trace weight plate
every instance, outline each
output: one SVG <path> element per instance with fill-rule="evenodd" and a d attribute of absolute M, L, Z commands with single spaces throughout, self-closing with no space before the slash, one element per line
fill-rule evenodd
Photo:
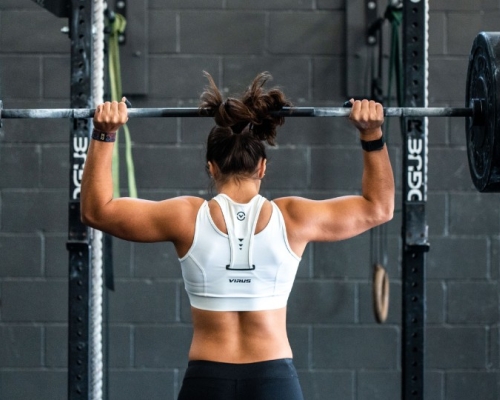
<path fill-rule="evenodd" d="M 496 134 L 500 132 L 500 99 L 497 98 L 500 92 L 500 79 L 497 65 L 500 61 L 500 33 L 488 32 L 480 32 L 474 41 L 469 58 L 466 86 L 466 107 L 477 108 L 477 101 L 481 101 L 481 117 L 466 117 L 466 139 L 470 173 L 475 187 L 481 192 L 500 192 L 500 137 Z"/>

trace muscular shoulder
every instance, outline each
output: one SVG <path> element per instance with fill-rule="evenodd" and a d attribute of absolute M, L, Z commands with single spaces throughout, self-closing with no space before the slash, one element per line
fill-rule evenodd
<path fill-rule="evenodd" d="M 195 218 L 198 212 L 204 201 L 204 199 L 198 197 L 190 196 L 182 196 L 164 200 L 161 204 L 164 213 L 168 215 L 169 219 L 178 219 Z"/>
<path fill-rule="evenodd" d="M 204 199 L 192 196 L 180 196 L 162 201 L 158 204 L 161 209 L 161 221 L 167 233 L 167 240 L 174 240 L 172 241 L 182 240 L 188 237 L 192 236 L 197 214 L 204 201 Z"/>
<path fill-rule="evenodd" d="M 313 205 L 314 201 L 306 198 L 295 196 L 290 196 L 274 199 L 273 201 L 278 207 L 282 213 L 285 219 L 290 218 L 294 219 L 302 217 L 302 212 Z"/>
<path fill-rule="evenodd" d="M 198 210 L 205 200 L 203 198 L 192 196 L 181 196 L 166 200 L 169 202 L 175 203 L 176 206 L 183 208 L 187 211 L 190 210 Z"/>

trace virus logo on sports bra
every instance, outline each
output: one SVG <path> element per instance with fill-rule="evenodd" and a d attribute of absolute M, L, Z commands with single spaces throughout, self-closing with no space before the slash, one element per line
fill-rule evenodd
<path fill-rule="evenodd" d="M 241 211 L 236 214 L 237 218 L 239 221 L 243 221 L 244 220 L 246 216 L 244 212 Z"/>

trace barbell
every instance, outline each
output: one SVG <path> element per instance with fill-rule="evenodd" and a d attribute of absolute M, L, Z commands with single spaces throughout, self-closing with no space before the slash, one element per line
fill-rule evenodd
<path fill-rule="evenodd" d="M 469 58 L 466 85 L 465 108 L 439 107 L 392 107 L 384 108 L 384 116 L 389 117 L 466 117 L 466 138 L 469 167 L 473 183 L 480 192 L 500 192 L 500 79 L 499 75 L 500 55 L 500 32 L 481 32 L 475 37 Z M 27 118 L 92 118 L 96 109 L 4 109 L 0 100 L 0 124 L 2 119 Z M 209 117 L 213 115 L 207 110 L 195 108 L 131 108 L 128 112 L 129 118 L 182 117 Z M 273 114 L 288 117 L 347 117 L 351 111 L 344 107 L 285 107 Z"/>

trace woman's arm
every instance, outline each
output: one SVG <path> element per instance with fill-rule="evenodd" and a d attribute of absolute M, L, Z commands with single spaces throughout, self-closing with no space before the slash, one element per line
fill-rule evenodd
<path fill-rule="evenodd" d="M 309 241 L 333 241 L 345 239 L 359 234 L 373 227 L 386 222 L 392 218 L 394 206 L 394 179 L 387 149 L 385 144 L 382 149 L 373 151 L 363 151 L 363 163 L 362 192 L 361 196 L 347 196 L 321 201 L 292 197 L 277 199 L 276 202 L 283 213 L 290 242 L 298 246 L 298 250 L 303 249 Z M 353 101 L 353 105 L 350 118 L 355 127 L 359 130 L 361 140 L 368 141 L 378 140 L 383 136 L 381 128 L 384 119 L 382 106 L 372 101 Z"/>
<path fill-rule="evenodd" d="M 92 139 L 88 152 L 83 174 L 81 192 L 81 221 L 87 225 L 106 232 L 123 239 L 144 242 L 150 242 L 170 240 L 174 241 L 181 236 L 190 224 L 182 223 L 182 218 L 186 219 L 187 213 L 195 211 L 193 199 L 185 197 L 176 198 L 158 202 L 128 198 L 113 198 L 112 166 L 112 156 L 114 144 L 113 138 L 114 134 L 128 120 L 126 104 L 122 102 L 107 102 L 97 107 L 94 119 L 94 128 L 97 132 L 97 139 Z M 109 141 L 105 141 L 107 136 Z"/>

